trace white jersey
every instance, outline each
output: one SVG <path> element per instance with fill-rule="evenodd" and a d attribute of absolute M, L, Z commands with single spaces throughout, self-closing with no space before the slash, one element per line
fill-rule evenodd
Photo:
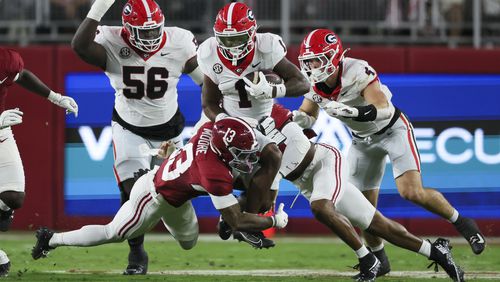
<path fill-rule="evenodd" d="M 223 108 L 230 116 L 249 117 L 258 120 L 262 117 L 266 116 L 270 116 L 273 103 L 273 99 L 259 100 L 254 98 L 247 94 L 242 78 L 249 73 L 261 70 L 271 70 L 286 56 L 286 48 L 280 36 L 269 33 L 257 33 L 254 50 L 237 66 L 232 66 L 231 62 L 220 55 L 218 49 L 216 39 L 212 37 L 203 42 L 198 49 L 198 63 L 203 73 L 211 79 L 217 85 L 223 96 Z"/>
<path fill-rule="evenodd" d="M 304 97 L 316 103 L 322 108 L 332 100 L 351 106 L 367 106 L 368 104 L 361 94 L 364 89 L 371 83 L 378 83 L 382 92 L 383 92 L 389 102 L 389 106 L 393 107 L 391 102 L 392 94 L 388 88 L 383 84 L 379 80 L 376 72 L 366 61 L 352 58 L 345 58 L 343 62 L 343 67 L 340 80 L 340 89 L 335 89 L 329 93 L 316 84 L 312 86 L 311 91 Z M 350 118 L 337 117 L 342 121 L 357 135 L 362 137 L 366 137 L 379 131 L 385 127 L 390 123 L 391 119 L 363 122 L 355 121 Z"/>
<path fill-rule="evenodd" d="M 173 117 L 178 108 L 177 95 L 177 84 L 187 61 L 196 55 L 196 42 L 191 32 L 177 27 L 164 27 L 165 38 L 159 50 L 154 53 L 143 53 L 131 47 L 126 39 L 121 36 L 122 27 L 116 26 L 99 26 L 95 41 L 106 49 L 107 54 L 106 73 L 115 92 L 115 108 L 119 116 L 126 122 L 134 126 L 147 127 L 166 123 Z"/>

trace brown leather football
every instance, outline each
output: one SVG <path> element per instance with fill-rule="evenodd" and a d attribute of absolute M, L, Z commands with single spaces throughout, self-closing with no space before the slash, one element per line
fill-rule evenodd
<path fill-rule="evenodd" d="M 283 83 L 283 79 L 276 73 L 271 70 L 261 70 L 264 74 L 266 78 L 266 79 L 270 84 L 274 84 L 274 85 Z M 248 74 L 244 76 L 255 84 L 259 83 L 259 77 L 258 70 L 254 72 L 248 73 Z"/>

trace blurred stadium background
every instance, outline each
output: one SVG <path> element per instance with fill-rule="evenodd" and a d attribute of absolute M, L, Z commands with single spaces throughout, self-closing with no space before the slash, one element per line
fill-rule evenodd
<path fill-rule="evenodd" d="M 288 46 L 288 58 L 296 63 L 299 43 L 305 34 L 312 29 L 323 27 L 334 29 L 347 47 L 353 48 L 347 56 L 365 59 L 379 72 L 381 79 L 392 90 L 394 103 L 407 113 L 413 122 L 422 160 L 422 168 L 425 186 L 438 188 L 463 215 L 475 218 L 486 236 L 500 236 L 500 0 L 245 0 L 254 11 L 260 31 L 281 34 Z M 78 118 L 66 115 L 54 106 L 16 86 L 9 91 L 8 107 L 18 107 L 25 112 L 23 125 L 13 127 L 25 168 L 27 200 L 24 207 L 16 213 L 14 229 L 27 230 L 43 225 L 62 230 L 92 223 L 106 223 L 119 207 L 119 192 L 113 176 L 110 121 L 114 96 L 105 74 L 81 61 L 70 48 L 69 43 L 76 29 L 91 5 L 92 0 L 0 0 L 0 44 L 18 49 L 25 60 L 25 65 L 55 90 L 75 98 L 81 108 Z M 403 223 L 411 231 L 419 234 L 458 236 L 452 226 L 399 197 L 390 170 L 386 169 L 379 202 L 382 213 Z M 213 34 L 212 28 L 216 13 L 228 0 L 157 0 L 166 16 L 166 25 L 183 27 L 192 31 L 200 42 Z M 330 234 L 327 229 L 315 222 L 304 199 L 300 197 L 294 207 L 288 210 L 291 222 L 282 234 Z M 180 106 L 187 119 L 186 138 L 191 134 L 191 128 L 200 116 L 200 88 L 184 77 L 178 85 Z M 319 141 L 332 144 L 346 150 L 350 143 L 350 134 L 339 122 L 322 115 L 315 127 Z M 214 233 L 218 214 L 207 197 L 194 200 L 202 233 Z M 105 17 L 104 24 L 121 25 L 121 8 L 126 1 L 118 0 Z M 278 202 L 284 202 L 289 207 L 297 192 L 290 184 L 283 181 Z M 283 99 L 279 101 L 292 109 L 298 108 L 302 99 Z"/>

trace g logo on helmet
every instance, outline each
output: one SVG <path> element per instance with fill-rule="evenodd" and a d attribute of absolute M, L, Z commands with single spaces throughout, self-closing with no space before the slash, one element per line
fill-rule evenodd
<path fill-rule="evenodd" d="M 123 13 L 128 16 L 129 15 L 132 13 L 132 5 L 131 7 L 130 3 L 127 3 L 124 7 Z"/>
<path fill-rule="evenodd" d="M 254 21 L 255 20 L 252 10 L 249 9 L 247 12 L 247 16 L 250 21 Z"/>
<path fill-rule="evenodd" d="M 337 43 L 337 38 L 335 34 L 328 34 L 327 36 L 326 34 L 325 41 L 329 44 L 333 44 Z"/>

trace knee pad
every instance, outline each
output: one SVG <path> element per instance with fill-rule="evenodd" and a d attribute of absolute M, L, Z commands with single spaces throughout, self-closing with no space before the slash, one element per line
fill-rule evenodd
<path fill-rule="evenodd" d="M 188 241 L 178 241 L 183 250 L 189 250 L 193 248 L 197 243 L 197 237 L 196 239 Z"/>

